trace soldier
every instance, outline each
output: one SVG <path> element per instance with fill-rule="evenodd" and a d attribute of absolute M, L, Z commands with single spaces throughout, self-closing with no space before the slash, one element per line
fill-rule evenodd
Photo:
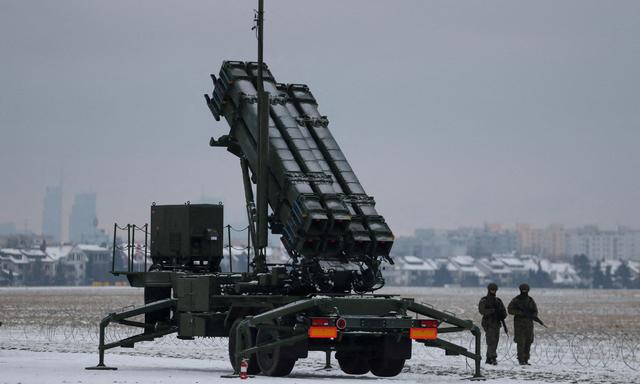
<path fill-rule="evenodd" d="M 498 288 L 495 283 L 490 283 L 487 287 L 488 291 L 487 295 L 481 299 L 478 305 L 479 312 L 483 315 L 481 324 L 485 332 L 487 348 L 486 353 L 486 364 L 497 365 L 497 355 L 496 350 L 498 345 L 500 332 L 501 323 L 504 324 L 504 320 L 507 316 L 507 312 L 503 303 L 496 295 Z M 506 333 L 506 324 L 505 331 Z"/>
<path fill-rule="evenodd" d="M 522 284 L 519 286 L 520 294 L 513 299 L 508 306 L 508 310 L 509 314 L 514 315 L 514 339 L 517 344 L 517 357 L 520 365 L 529 365 L 530 349 L 534 339 L 533 321 L 538 319 L 538 311 L 536 303 L 528 294 L 530 289 L 528 284 Z"/>

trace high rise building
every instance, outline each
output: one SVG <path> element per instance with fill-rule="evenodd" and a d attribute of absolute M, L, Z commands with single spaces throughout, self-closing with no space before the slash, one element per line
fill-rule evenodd
<path fill-rule="evenodd" d="M 92 192 L 88 193 L 84 193 L 76 194 L 74 200 L 71 212 L 69 226 L 69 240 L 74 244 L 91 242 L 97 232 L 96 193 Z"/>
<path fill-rule="evenodd" d="M 516 224 L 516 230 L 518 238 L 519 252 L 527 254 L 532 254 L 552 258 L 557 258 L 565 256 L 567 243 L 566 236 L 566 231 L 562 225 L 556 224 L 550 225 L 545 228 L 534 228 L 527 224 Z"/>
<path fill-rule="evenodd" d="M 566 247 L 568 255 L 584 254 L 593 260 L 608 260 L 612 259 L 627 260 L 636 260 L 640 259 L 640 231 L 627 228 L 621 227 L 616 230 L 601 230 L 594 226 L 590 226 L 572 230 L 566 234 Z"/>
<path fill-rule="evenodd" d="M 55 187 L 47 187 L 44 199 L 44 204 L 42 226 L 42 234 L 45 236 L 50 236 L 55 244 L 61 242 L 62 222 L 62 189 L 60 185 Z"/>

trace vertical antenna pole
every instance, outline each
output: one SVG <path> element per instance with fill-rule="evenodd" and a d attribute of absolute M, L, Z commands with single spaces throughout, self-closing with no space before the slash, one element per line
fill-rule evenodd
<path fill-rule="evenodd" d="M 258 10 L 256 22 L 257 22 L 258 53 L 258 81 L 257 88 L 259 94 L 264 93 L 263 78 L 263 35 L 264 13 L 264 0 L 258 0 Z"/>
<path fill-rule="evenodd" d="M 257 272 L 265 272 L 267 269 L 266 264 L 265 249 L 268 244 L 268 227 L 267 223 L 268 203 L 267 199 L 268 195 L 268 163 L 269 135 L 268 131 L 269 115 L 269 94 L 264 91 L 263 76 L 263 66 L 264 68 L 263 53 L 264 11 L 264 0 L 258 0 L 257 26 L 258 34 L 258 77 L 257 81 L 258 99 L 259 134 L 258 135 L 258 164 L 257 197 L 257 243 L 253 245 L 260 250 L 258 256 L 255 261 L 255 267 Z"/>
<path fill-rule="evenodd" d="M 145 223 L 144 228 L 145 233 L 144 252 L 144 272 L 148 272 L 147 265 L 148 243 L 148 223 Z"/>
<path fill-rule="evenodd" d="M 115 272 L 115 267 L 116 249 L 116 245 L 117 227 L 118 229 L 117 223 L 114 223 L 114 229 L 113 234 L 114 232 L 113 239 L 112 258 L 112 268 L 111 273 Z"/>
<path fill-rule="evenodd" d="M 134 224 L 131 231 L 132 235 L 132 240 L 131 238 L 132 244 L 132 249 L 130 265 L 130 270 L 131 272 L 135 272 L 134 267 L 135 266 L 134 261 L 135 256 L 136 252 L 135 239 L 135 232 L 137 228 L 138 227 Z"/>
<path fill-rule="evenodd" d="M 233 266 L 232 268 L 233 260 L 232 254 L 231 237 L 231 224 L 227 225 L 227 229 L 228 235 L 227 233 L 228 241 L 229 263 L 229 272 L 232 273 L 233 271 Z"/>
<path fill-rule="evenodd" d="M 127 223 L 127 270 L 128 272 L 132 272 L 131 267 L 131 225 Z"/>

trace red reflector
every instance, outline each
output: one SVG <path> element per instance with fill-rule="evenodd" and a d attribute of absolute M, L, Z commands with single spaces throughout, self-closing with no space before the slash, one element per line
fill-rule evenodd
<path fill-rule="evenodd" d="M 437 328 L 437 320 L 420 320 L 420 326 L 424 328 Z"/>
<path fill-rule="evenodd" d="M 410 328 L 410 338 L 416 340 L 432 340 L 437 339 L 437 328 Z"/>
<path fill-rule="evenodd" d="M 311 325 L 314 326 L 329 326 L 330 324 L 330 318 L 311 318 Z"/>
<path fill-rule="evenodd" d="M 309 338 L 337 338 L 337 328 L 333 326 L 311 326 L 308 331 Z"/>

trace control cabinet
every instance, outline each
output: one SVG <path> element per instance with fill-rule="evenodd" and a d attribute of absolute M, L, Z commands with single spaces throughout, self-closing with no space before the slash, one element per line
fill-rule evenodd
<path fill-rule="evenodd" d="M 223 205 L 205 204 L 188 204 L 184 205 L 152 205 L 151 210 L 151 257 L 154 264 L 153 268 L 160 269 L 186 267 L 191 270 L 200 269 L 216 272 L 220 270 L 220 265 L 223 255 Z"/>

